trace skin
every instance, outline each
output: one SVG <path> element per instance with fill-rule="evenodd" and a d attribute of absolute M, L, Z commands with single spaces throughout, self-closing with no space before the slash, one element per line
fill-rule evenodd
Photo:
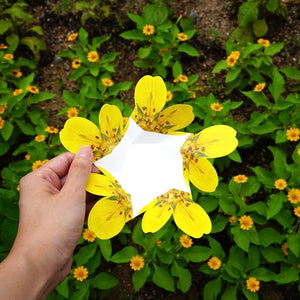
<path fill-rule="evenodd" d="M 83 146 L 76 155 L 68 152 L 58 156 L 36 170 L 23 177 L 20 182 L 20 197 L 19 201 L 20 215 L 18 232 L 13 246 L 8 256 L 0 265 L 0 299 L 31 299 L 45 299 L 50 292 L 69 274 L 72 262 L 72 254 L 81 235 L 86 213 L 92 203 L 87 204 L 85 186 L 93 165 L 92 152 L 88 146 Z"/>

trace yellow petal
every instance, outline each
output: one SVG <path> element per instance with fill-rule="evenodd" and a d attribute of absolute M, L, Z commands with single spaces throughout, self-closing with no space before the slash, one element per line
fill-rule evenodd
<path fill-rule="evenodd" d="M 89 229 L 95 233 L 98 238 L 103 239 L 108 239 L 113 237 L 119 233 L 122 229 L 124 227 L 125 221 L 124 207 L 117 201 L 112 200 L 102 199 L 97 202 L 92 209 L 89 215 L 88 220 L 88 225 Z"/>
<path fill-rule="evenodd" d="M 92 147 L 100 147 L 101 143 L 100 131 L 96 125 L 92 122 L 84 118 L 78 117 L 74 117 L 67 120 L 63 128 L 60 132 L 60 140 L 64 147 L 69 151 L 73 153 L 76 153 L 82 145 L 88 145 Z"/>
<path fill-rule="evenodd" d="M 200 238 L 204 233 L 207 234 L 211 232 L 212 226 L 210 218 L 201 206 L 194 202 L 184 201 L 179 201 L 176 206 L 173 214 L 176 225 L 184 232 L 188 235 L 195 238 Z"/>
<path fill-rule="evenodd" d="M 218 177 L 215 169 L 213 166 L 207 159 L 198 157 L 200 158 L 195 158 L 195 160 L 190 160 L 189 163 L 189 174 L 188 172 L 189 179 L 198 189 L 207 192 L 213 192 L 216 188 L 218 184 Z"/>
<path fill-rule="evenodd" d="M 170 203 L 160 203 L 160 204 L 148 207 L 146 211 L 143 216 L 142 223 L 142 230 L 146 233 L 151 232 L 155 232 L 162 228 L 166 223 L 172 215 L 173 209 Z"/>
<path fill-rule="evenodd" d="M 203 130 L 195 136 L 198 136 L 197 142 L 196 142 L 199 148 L 199 152 L 205 155 L 205 157 L 214 158 L 224 156 L 229 154 L 234 151 L 238 144 L 238 140 L 236 138 L 236 130 L 229 126 L 225 125 L 216 125 L 207 128 Z"/>
<path fill-rule="evenodd" d="M 194 119 L 193 109 L 192 106 L 184 104 L 177 104 L 169 107 L 164 110 L 159 114 L 158 121 L 159 124 L 164 124 L 164 128 L 163 133 L 170 133 L 173 131 L 184 128 L 190 124 L 191 124 Z"/>
<path fill-rule="evenodd" d="M 94 173 L 90 173 L 86 186 L 86 190 L 91 193 L 96 195 L 103 196 L 111 196 L 115 195 L 115 192 L 117 189 L 113 181 L 107 176 Z"/>
<path fill-rule="evenodd" d="M 146 75 L 139 80 L 136 86 L 135 91 L 135 100 L 136 108 L 139 107 L 144 114 L 147 113 L 147 117 L 151 117 L 161 111 L 166 103 L 167 91 L 165 84 L 161 77 L 157 76 L 153 77 L 149 75 Z"/>
<path fill-rule="evenodd" d="M 122 114 L 120 110 L 117 106 L 114 105 L 104 104 L 101 109 L 99 115 L 99 123 L 101 132 L 108 137 L 112 139 L 116 138 L 117 137 L 121 138 L 123 133 L 123 118 Z"/>

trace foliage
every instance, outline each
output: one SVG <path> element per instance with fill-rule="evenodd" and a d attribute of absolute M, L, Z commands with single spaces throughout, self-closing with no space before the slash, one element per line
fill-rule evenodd
<path fill-rule="evenodd" d="M 299 223 L 300 183 L 300 132 L 299 69 L 294 66 L 277 67 L 272 57 L 284 49 L 284 42 L 267 45 L 250 39 L 237 38 L 236 31 L 225 45 L 229 57 L 235 50 L 240 54 L 233 59 L 234 64 L 230 66 L 225 59 L 218 62 L 212 72 L 217 76 L 223 76 L 228 99 L 219 100 L 211 90 L 206 96 L 198 85 L 198 74 L 188 74 L 181 61 L 182 55 L 188 55 L 191 61 L 199 52 L 188 43 L 195 33 L 192 19 L 183 16 L 175 17 L 165 1 L 154 1 L 144 7 L 142 16 L 128 13 L 128 18 L 136 24 L 136 30 L 122 32 L 121 37 L 134 40 L 138 44 L 136 67 L 143 68 L 149 73 L 158 74 L 169 79 L 166 84 L 170 95 L 169 102 L 190 104 L 196 117 L 194 123 L 187 128 L 187 132 L 195 132 L 212 125 L 221 124 L 232 126 L 237 130 L 239 143 L 238 149 L 227 157 L 215 159 L 220 181 L 215 193 L 204 193 L 192 187 L 193 197 L 208 213 L 212 221 L 212 233 L 197 240 L 184 237 L 171 218 L 162 229 L 153 234 L 146 234 L 142 232 L 140 216 L 126 224 L 118 236 L 112 239 L 89 241 L 81 237 L 74 253 L 72 272 L 50 295 L 48 299 L 100 299 L 109 296 L 113 287 L 122 288 L 117 268 L 121 265 L 131 273 L 134 290 L 139 291 L 148 281 L 169 292 L 189 292 L 197 269 L 204 284 L 203 299 L 264 299 L 266 291 L 275 285 L 287 291 L 296 290 L 299 283 L 299 268 L 300 246 Z M 39 107 L 56 95 L 41 91 L 35 83 L 38 70 L 36 62 L 32 57 L 23 57 L 18 54 L 19 41 L 24 37 L 23 24 L 32 22 L 32 16 L 25 12 L 27 5 L 25 1 L 10 2 L 5 0 L 1 5 L 0 29 L 3 37 L 0 47 L 0 139 L 1 172 L 0 203 L 0 260 L 4 259 L 10 250 L 17 231 L 18 217 L 18 185 L 20 178 L 49 159 L 63 151 L 57 133 L 44 129 L 58 124 L 51 124 L 47 113 Z M 81 28 L 69 42 L 68 49 L 58 54 L 72 63 L 79 59 L 70 77 L 77 85 L 77 91 L 63 90 L 63 96 L 66 106 L 59 113 L 63 117 L 70 108 L 75 108 L 80 116 L 91 119 L 96 124 L 100 106 L 106 103 L 117 105 L 127 117 L 131 114 L 131 107 L 122 100 L 121 92 L 129 90 L 133 82 L 113 82 L 117 52 L 103 51 L 103 44 L 109 40 L 110 36 L 97 36 L 90 40 L 87 30 Z M 264 18 L 269 14 L 283 14 L 281 2 L 274 0 L 262 1 L 242 1 L 237 18 L 239 26 L 237 30 L 254 31 L 255 36 L 260 37 L 266 30 Z M 249 103 L 254 108 L 248 120 L 238 121 L 233 117 Z M 88 271 L 88 278 L 81 282 L 74 278 L 74 269 L 83 265 Z M 129 271 L 131 259 L 136 256 L 143 257 L 143 264 L 139 270 Z M 255 292 L 248 289 L 247 280 L 252 277 L 259 281 L 260 288 Z M 143 35 L 144 25 L 155 25 L 154 35 Z M 257 154 L 257 163 L 248 165 L 247 156 Z M 187 35 L 188 41 L 178 41 L 177 34 L 182 32 Z M 240 95 L 240 101 L 230 99 L 233 91 Z M 101 1 L 88 1 L 89 5 L 98 5 Z M 96 52 L 98 57 L 87 57 L 90 52 Z M 75 1 L 75 5 L 84 7 L 81 1 Z M 257 85 L 263 83 L 259 90 L 254 91 Z M 240 174 L 232 174 L 236 169 L 241 170 Z M 278 186 L 278 179 L 286 184 Z M 234 175 L 244 175 L 240 180 Z M 159 50 L 168 49 L 159 54 Z"/>

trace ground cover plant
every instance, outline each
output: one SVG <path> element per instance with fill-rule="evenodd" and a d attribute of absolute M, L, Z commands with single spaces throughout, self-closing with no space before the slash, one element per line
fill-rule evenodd
<path fill-rule="evenodd" d="M 192 199 L 205 210 L 211 220 L 212 231 L 198 239 L 190 236 L 176 226 L 172 216 L 157 232 L 144 234 L 141 216 L 127 222 L 116 237 L 100 239 L 86 225 L 73 257 L 73 266 L 70 274 L 47 298 L 53 299 L 183 299 L 188 296 L 199 299 L 296 299 L 299 294 L 300 238 L 299 230 L 300 206 L 300 139 L 299 56 L 291 61 L 278 63 L 281 53 L 292 45 L 299 45 L 299 38 L 287 41 L 272 37 L 272 17 L 280 18 L 284 21 L 295 4 L 280 0 L 258 1 L 234 1 L 236 27 L 221 46 L 215 29 L 212 41 L 220 52 L 205 79 L 210 85 L 202 87 L 203 76 L 192 64 L 199 65 L 199 59 L 205 54 L 197 42 L 197 35 L 202 34 L 196 26 L 196 17 L 175 1 L 146 1 L 136 10 L 124 3 L 125 14 L 119 16 L 116 1 L 103 1 L 103 9 L 99 9 L 101 1 L 59 1 L 51 7 L 51 14 L 60 12 L 64 18 L 77 18 L 78 24 L 64 33 L 65 46 L 55 53 L 55 61 L 69 65 L 67 77 L 60 81 L 58 94 L 43 89 L 47 79 L 40 75 L 43 53 L 46 49 L 44 31 L 34 21 L 32 6 L 44 4 L 43 1 L 6 1 L 2 4 L 0 18 L 0 144 L 1 167 L 0 206 L 0 260 L 4 260 L 11 247 L 18 227 L 18 186 L 20 178 L 67 149 L 62 145 L 59 135 L 67 119 L 71 123 L 79 116 L 98 126 L 100 108 L 116 107 L 126 121 L 134 109 L 133 91 L 142 75 L 162 76 L 167 90 L 164 110 L 175 105 L 188 105 L 193 108 L 194 121 L 186 127 L 187 132 L 195 133 L 215 125 L 226 125 L 236 129 L 238 142 L 237 149 L 225 157 L 209 159 L 219 175 L 217 188 L 211 192 L 192 185 Z M 101 34 L 90 25 L 110 17 L 114 20 L 117 32 Z M 131 64 L 136 76 L 119 76 L 118 62 L 123 60 L 126 67 Z M 130 60 L 115 46 L 123 43 L 135 53 Z M 49 107 L 60 97 L 60 104 L 54 115 Z M 99 149 L 94 149 L 95 158 L 104 155 Z"/>

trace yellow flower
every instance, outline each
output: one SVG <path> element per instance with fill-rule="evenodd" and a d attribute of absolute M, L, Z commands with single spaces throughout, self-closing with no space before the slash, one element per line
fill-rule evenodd
<path fill-rule="evenodd" d="M 247 279 L 246 283 L 247 285 L 247 289 L 251 291 L 252 292 L 257 292 L 259 290 L 260 286 L 260 281 L 256 280 L 256 278 L 254 277 L 249 277 L 251 278 Z"/>
<path fill-rule="evenodd" d="M 208 158 L 215 158 L 227 155 L 233 151 L 237 146 L 238 142 L 236 138 L 236 131 L 231 127 L 224 125 L 214 125 L 203 130 L 196 134 L 191 134 L 186 140 L 181 148 L 181 153 L 183 157 L 183 167 L 184 177 L 189 180 L 199 189 L 206 192 L 213 192 L 216 188 L 218 184 L 218 178 L 216 170 L 208 160 Z"/>
<path fill-rule="evenodd" d="M 254 91 L 256 92 L 260 92 L 265 88 L 266 84 L 267 83 L 260 83 L 256 84 L 256 85 L 253 90 Z"/>
<path fill-rule="evenodd" d="M 212 103 L 210 106 L 211 109 L 218 112 L 222 110 L 224 109 L 222 108 L 224 108 L 222 104 L 218 103 Z"/>
<path fill-rule="evenodd" d="M 23 93 L 23 90 L 21 89 L 15 89 L 13 92 L 13 96 L 17 96 Z"/>
<path fill-rule="evenodd" d="M 130 266 L 132 270 L 137 271 L 141 270 L 144 266 L 144 258 L 138 255 L 134 256 L 133 256 L 130 261 Z"/>
<path fill-rule="evenodd" d="M 230 216 L 229 219 L 230 224 L 231 223 L 235 223 L 237 220 L 236 216 Z"/>
<path fill-rule="evenodd" d="M 73 277 L 77 280 L 82 282 L 84 280 L 88 277 L 88 272 L 87 268 L 86 268 L 82 266 L 75 268 L 73 272 Z"/>
<path fill-rule="evenodd" d="M 54 134 L 58 133 L 59 129 L 53 126 L 47 126 L 47 128 L 45 130 L 46 132 Z"/>
<path fill-rule="evenodd" d="M 18 78 L 22 77 L 23 74 L 22 73 L 20 69 L 13 69 L 10 74 L 11 75 L 16 78 Z"/>
<path fill-rule="evenodd" d="M 233 179 L 235 182 L 240 183 L 246 183 L 248 181 L 248 177 L 243 174 L 240 174 L 235 176 L 234 175 Z"/>
<path fill-rule="evenodd" d="M 78 35 L 78 33 L 72 33 L 68 36 L 67 40 L 70 41 L 72 41 L 76 39 Z"/>
<path fill-rule="evenodd" d="M 155 31 L 155 27 L 152 25 L 145 25 L 143 28 L 143 34 L 148 35 L 153 35 Z"/>
<path fill-rule="evenodd" d="M 240 228 L 244 230 L 248 230 L 252 228 L 253 222 L 252 218 L 249 216 L 243 215 L 239 220 L 240 224 Z"/>
<path fill-rule="evenodd" d="M 240 56 L 240 52 L 238 51 L 232 51 L 228 57 L 227 57 L 226 61 L 228 66 L 233 67 L 236 63 L 238 60 Z"/>
<path fill-rule="evenodd" d="M 177 76 L 177 80 L 181 82 L 186 82 L 184 83 L 188 82 L 188 76 L 181 74 Z"/>
<path fill-rule="evenodd" d="M 192 246 L 193 242 L 191 238 L 186 235 L 181 235 L 179 240 L 181 245 L 185 248 L 190 248 Z"/>
<path fill-rule="evenodd" d="M 287 256 L 288 256 L 288 248 L 289 248 L 287 243 L 285 242 L 286 243 L 282 244 L 281 249 L 284 255 Z"/>
<path fill-rule="evenodd" d="M 218 257 L 212 256 L 208 261 L 208 265 L 211 269 L 216 270 L 220 268 L 221 266 L 221 261 Z"/>
<path fill-rule="evenodd" d="M 78 109 L 75 107 L 70 107 L 67 111 L 67 115 L 68 119 L 75 117 L 79 116 L 78 115 Z"/>
<path fill-rule="evenodd" d="M 90 242 L 94 242 L 96 238 L 96 234 L 92 231 L 90 229 L 86 228 L 83 233 L 83 239 Z"/>
<path fill-rule="evenodd" d="M 8 46 L 2 43 L 0 45 L 0 49 L 3 50 L 8 48 Z"/>
<path fill-rule="evenodd" d="M 300 217 L 300 205 L 299 207 L 296 207 L 294 208 L 294 212 L 295 216 Z"/>
<path fill-rule="evenodd" d="M 43 142 L 45 140 L 45 136 L 43 135 L 38 135 L 35 137 L 35 141 L 39 142 Z"/>
<path fill-rule="evenodd" d="M 2 129 L 4 127 L 5 121 L 1 116 L 0 118 L 0 129 Z"/>
<path fill-rule="evenodd" d="M 289 128 L 286 132 L 287 139 L 290 141 L 298 141 L 300 138 L 300 130 L 297 128 Z"/>
<path fill-rule="evenodd" d="M 107 171 L 101 168 L 102 174 L 91 173 L 86 186 L 86 190 L 90 193 L 104 197 L 93 206 L 88 218 L 88 228 L 94 232 L 99 239 L 108 239 L 118 234 L 122 229 L 127 221 L 132 220 L 132 204 L 130 195 L 126 193 L 116 179 Z"/>
<path fill-rule="evenodd" d="M 173 99 L 173 93 L 171 91 L 167 91 L 167 96 L 166 101 L 169 102 Z"/>
<path fill-rule="evenodd" d="M 188 235 L 199 239 L 204 233 L 207 234 L 210 232 L 212 227 L 210 218 L 200 205 L 194 202 L 190 193 L 173 189 L 171 189 L 166 193 L 157 197 L 141 211 L 145 211 L 142 221 L 142 228 L 145 233 L 158 231 L 163 227 L 172 215 L 177 226 Z"/>
<path fill-rule="evenodd" d="M 35 86 L 27 86 L 26 89 L 27 91 L 33 94 L 38 94 L 39 93 L 39 89 Z"/>
<path fill-rule="evenodd" d="M 76 58 L 72 60 L 72 68 L 76 69 L 80 67 L 82 62 L 82 60 L 78 58 Z"/>
<path fill-rule="evenodd" d="M 26 159 L 24 160 L 28 160 L 26 161 L 30 160 L 31 156 L 30 154 L 26 154 L 24 158 Z"/>
<path fill-rule="evenodd" d="M 6 53 L 3 57 L 4 59 L 9 61 L 14 59 L 14 55 L 12 54 L 7 53 L 7 55 Z"/>
<path fill-rule="evenodd" d="M 300 147 L 297 151 L 297 153 L 300 157 Z"/>
<path fill-rule="evenodd" d="M 281 179 L 277 179 L 274 184 L 275 187 L 280 190 L 284 190 L 287 186 L 287 183 L 284 179 L 280 178 Z"/>
<path fill-rule="evenodd" d="M 101 81 L 103 85 L 109 87 L 113 85 L 114 84 L 112 80 L 108 78 L 102 78 Z"/>
<path fill-rule="evenodd" d="M 88 61 L 92 62 L 96 62 L 99 58 L 99 56 L 97 52 L 98 51 L 90 51 L 87 56 L 88 60 Z"/>
<path fill-rule="evenodd" d="M 260 38 L 260 39 L 257 40 L 257 43 L 261 44 L 265 47 L 271 46 L 270 45 L 270 41 L 265 39 Z"/>
<path fill-rule="evenodd" d="M 167 90 L 162 78 L 158 76 L 154 77 L 147 75 L 138 80 L 135 90 L 135 107 L 131 116 L 136 123 L 144 130 L 149 131 L 167 134 L 180 134 L 177 130 L 181 129 L 189 125 L 194 119 L 193 109 L 190 105 L 182 104 L 178 104 L 170 106 L 166 109 L 162 110 L 166 103 L 167 95 Z"/>
<path fill-rule="evenodd" d="M 188 93 L 190 93 L 190 97 L 191 99 L 195 99 L 196 97 L 196 92 L 191 90 L 189 90 Z"/>
<path fill-rule="evenodd" d="M 156 244 L 157 247 L 161 247 L 162 243 L 162 241 L 160 240 L 156 240 L 155 244 Z"/>
<path fill-rule="evenodd" d="M 300 190 L 296 188 L 292 188 L 288 193 L 287 195 L 288 199 L 289 202 L 293 204 L 298 204 L 296 203 L 300 202 Z"/>
<path fill-rule="evenodd" d="M 179 33 L 178 32 L 177 37 L 180 41 L 185 41 L 189 38 L 188 37 L 185 33 Z"/>
<path fill-rule="evenodd" d="M 3 103 L 5 104 L 0 105 L 0 114 L 3 114 L 5 111 L 7 107 L 7 103 Z"/>
<path fill-rule="evenodd" d="M 124 125 L 124 119 L 118 107 L 113 105 L 106 104 L 102 106 L 99 115 L 99 124 L 100 129 L 92 122 L 84 118 L 76 117 L 69 118 L 66 122 L 63 129 L 60 132 L 60 139 L 64 147 L 72 153 L 76 153 L 82 145 L 89 145 L 93 151 L 95 159 L 99 159 L 112 151 L 122 138 L 126 130 L 126 125 Z"/>
<path fill-rule="evenodd" d="M 43 165 L 48 161 L 50 160 L 46 159 L 42 161 L 40 160 L 35 161 L 32 165 L 32 169 L 33 171 L 37 169 Z"/>

